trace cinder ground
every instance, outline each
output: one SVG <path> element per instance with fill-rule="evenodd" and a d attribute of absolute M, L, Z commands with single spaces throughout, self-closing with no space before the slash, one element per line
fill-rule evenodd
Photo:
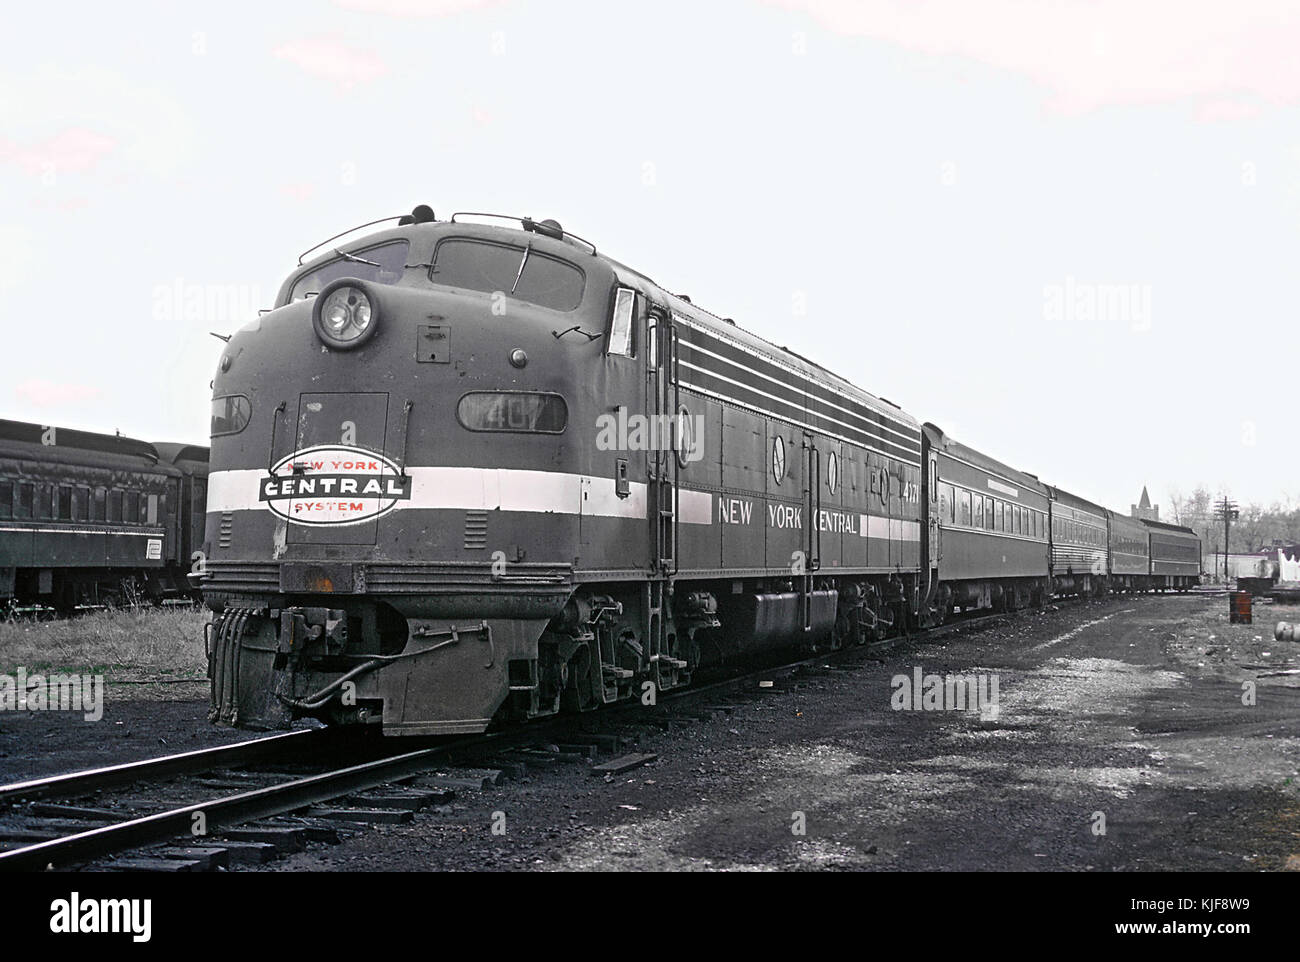
<path fill-rule="evenodd" d="M 188 750 L 252 738 L 248 732 L 235 732 L 206 725 L 208 685 L 202 632 L 208 613 L 196 606 L 179 606 L 106 609 L 55 621 L 13 616 L 0 619 L 0 672 L 15 680 L 20 666 L 31 676 L 54 674 L 103 677 L 105 683 L 102 719 L 87 721 L 85 711 L 0 711 L 0 783 Z"/>
<path fill-rule="evenodd" d="M 1013 621 L 907 647 L 851 670 L 819 671 L 714 719 L 642 736 L 640 750 L 658 752 L 660 761 L 607 782 L 567 765 L 480 793 L 460 793 L 449 814 L 421 814 L 413 824 L 367 830 L 335 846 L 317 846 L 266 867 L 272 870 L 463 869 L 767 870 L 824 868 L 858 870 L 1276 870 L 1300 865 L 1300 676 L 1268 674 L 1300 666 L 1300 644 L 1272 641 L 1274 620 L 1300 621 L 1300 610 L 1257 606 L 1255 626 L 1229 626 L 1225 596 L 1119 598 L 1020 616 Z M 211 734 L 200 702 L 112 703 L 96 727 L 46 714 L 0 719 L 0 779 L 158 752 L 158 738 L 179 749 L 237 736 Z M 997 717 L 974 711 L 893 711 L 891 678 L 919 667 L 926 673 L 985 673 L 999 678 Z M 505 813 L 505 835 L 491 832 L 496 812 Z M 42 747 L 59 745 L 58 763 L 51 765 Z M 792 832 L 802 813 L 805 834 Z"/>
<path fill-rule="evenodd" d="M 450 816 L 423 818 L 412 826 L 382 829 L 274 864 L 277 869 L 462 869 L 483 868 L 668 870 L 875 869 L 918 870 L 1280 870 L 1300 849 L 1300 675 L 1257 678 L 1255 705 L 1242 704 L 1242 683 L 1266 670 L 1248 666 L 1300 664 L 1300 646 L 1271 641 L 1274 612 L 1261 608 L 1259 625 L 1228 626 L 1226 598 L 1187 597 L 1118 599 L 1023 617 L 1011 624 L 893 653 L 883 663 L 811 676 L 800 689 L 773 695 L 712 721 L 644 739 L 642 748 L 659 752 L 660 762 L 608 783 L 579 772 L 549 772 L 477 797 L 461 798 Z M 890 678 L 916 666 L 928 672 L 985 672 L 999 675 L 1000 709 L 996 720 L 981 720 L 978 712 L 892 711 Z M 505 811 L 506 835 L 491 834 L 492 812 Z M 791 831 L 801 811 L 807 834 Z"/>

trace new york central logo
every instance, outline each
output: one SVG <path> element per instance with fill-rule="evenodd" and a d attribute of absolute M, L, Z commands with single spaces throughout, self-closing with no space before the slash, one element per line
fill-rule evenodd
<path fill-rule="evenodd" d="M 411 478 L 404 475 L 396 464 L 382 455 L 359 448 L 337 445 L 326 445 L 302 449 L 282 459 L 260 483 L 259 497 L 274 514 L 291 522 L 308 525 L 346 525 L 372 520 L 387 513 L 411 497 Z"/>

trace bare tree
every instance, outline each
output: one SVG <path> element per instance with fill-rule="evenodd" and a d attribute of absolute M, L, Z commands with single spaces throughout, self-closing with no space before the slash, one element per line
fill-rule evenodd
<path fill-rule="evenodd" d="M 1167 494 L 1167 499 L 1172 512 L 1172 523 L 1181 525 L 1186 501 L 1179 488 L 1175 487 L 1170 489 Z"/>

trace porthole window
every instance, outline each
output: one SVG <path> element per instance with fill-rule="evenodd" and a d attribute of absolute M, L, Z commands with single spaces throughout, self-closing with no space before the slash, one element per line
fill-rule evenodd
<path fill-rule="evenodd" d="M 771 471 L 775 483 L 780 484 L 784 479 L 786 472 L 786 453 L 784 440 L 782 436 L 778 435 L 773 438 L 771 461 Z"/>
<path fill-rule="evenodd" d="M 839 475 L 839 467 L 837 454 L 832 450 L 827 457 L 827 485 L 829 492 L 834 493 L 838 487 Z"/>
<path fill-rule="evenodd" d="M 691 460 L 700 460 L 703 456 L 699 446 L 703 439 L 697 436 L 694 422 L 687 408 L 683 405 L 679 407 L 674 430 L 677 434 L 674 438 L 677 460 L 680 468 L 685 469 Z"/>

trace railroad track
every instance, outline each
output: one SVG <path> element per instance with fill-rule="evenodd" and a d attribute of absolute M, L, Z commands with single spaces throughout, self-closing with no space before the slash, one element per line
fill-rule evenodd
<path fill-rule="evenodd" d="M 414 749 L 409 741 L 387 740 L 356 732 L 318 729 L 286 733 L 234 744 L 0 786 L 0 846 L 0 872 L 67 868 L 126 851 L 182 838 L 190 845 L 200 845 L 236 826 L 354 795 L 432 769 L 466 747 L 491 743 L 493 736 L 477 736 Z M 157 793 L 143 805 L 159 809 L 135 816 L 127 810 L 142 805 L 127 799 L 119 809 L 105 808 L 102 793 L 123 788 L 134 793 Z M 193 799 L 177 806 L 166 800 L 178 790 Z M 254 786 L 245 791 L 219 791 L 241 780 Z M 283 769 L 305 765 L 318 769 L 302 776 Z"/>
<path fill-rule="evenodd" d="M 1014 613 L 956 619 L 927 631 L 796 659 L 659 695 L 652 707 L 635 703 L 614 705 L 588 715 L 548 719 L 507 731 L 428 743 L 405 739 L 381 739 L 351 730 L 320 729 L 291 732 L 228 745 L 0 786 L 0 814 L 33 827 L 6 830 L 0 816 L 0 854 L 0 872 L 71 868 L 153 845 L 171 844 L 162 857 L 184 860 L 185 853 L 231 843 L 224 837 L 246 824 L 300 812 L 298 826 L 315 829 L 311 837 L 328 841 L 333 835 L 314 813 L 323 805 L 345 798 L 351 807 L 328 810 L 328 818 L 360 824 L 385 820 L 384 812 L 416 811 L 426 803 L 445 799 L 446 793 L 400 789 L 369 801 L 381 807 L 368 810 L 366 793 L 471 761 L 485 762 L 520 751 L 525 764 L 550 763 L 545 754 L 528 754 L 530 745 L 585 741 L 618 753 L 626 746 L 622 740 L 598 733 L 630 724 L 657 726 L 692 706 L 735 695 L 761 692 L 760 683 L 787 679 L 821 665 L 871 662 L 885 651 L 913 642 L 932 642 L 973 629 L 984 630 L 1012 620 Z M 84 805 L 84 799 L 126 786 L 138 793 L 143 785 L 166 786 L 179 780 L 187 799 L 138 816 L 118 818 L 127 812 Z M 270 782 L 232 793 L 212 794 L 224 777 L 228 783 L 243 778 Z M 651 756 L 622 755 L 604 763 L 611 770 L 643 763 Z M 295 775 L 282 767 L 312 764 L 317 770 Z M 267 826 L 262 832 L 287 831 L 291 826 Z M 598 772 L 594 750 L 586 756 Z"/>

